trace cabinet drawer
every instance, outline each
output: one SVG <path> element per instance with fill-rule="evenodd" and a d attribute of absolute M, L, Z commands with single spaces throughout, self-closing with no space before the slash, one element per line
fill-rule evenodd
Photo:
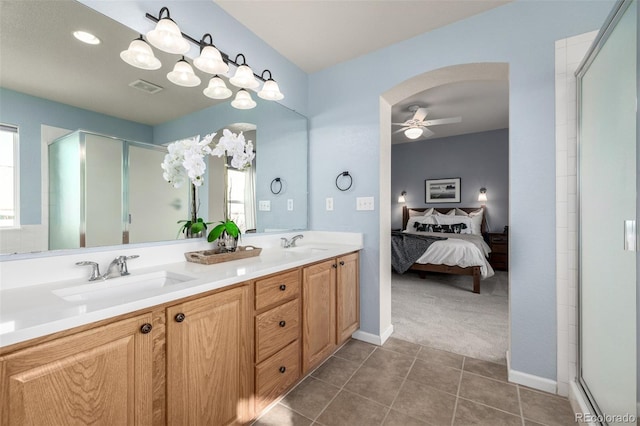
<path fill-rule="evenodd" d="M 500 254 L 504 254 L 508 253 L 508 246 L 509 245 L 500 243 L 500 244 L 493 243 L 491 246 L 492 254 L 496 253 Z"/>
<path fill-rule="evenodd" d="M 300 292 L 300 285 L 299 270 L 292 271 L 256 281 L 255 286 L 255 310 L 259 310 L 278 303 L 289 298 L 298 296 Z"/>
<path fill-rule="evenodd" d="M 257 316 L 256 317 L 256 362 L 258 363 L 270 356 L 292 341 L 299 338 L 300 330 L 300 323 L 299 300 L 295 299 Z"/>
<path fill-rule="evenodd" d="M 292 384 L 299 378 L 300 372 L 300 341 L 296 340 L 274 355 L 265 361 L 256 366 L 256 372 L 255 376 L 256 384 L 256 411 L 259 412 L 279 396 Z"/>

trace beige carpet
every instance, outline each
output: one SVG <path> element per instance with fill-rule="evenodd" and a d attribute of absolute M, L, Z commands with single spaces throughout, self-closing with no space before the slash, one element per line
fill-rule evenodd
<path fill-rule="evenodd" d="M 496 275 L 481 282 L 481 294 L 471 293 L 471 277 L 428 273 L 426 279 L 420 279 L 416 273 L 408 272 L 403 275 L 392 273 L 392 323 L 394 327 L 393 337 L 428 346 L 484 360 L 506 364 L 505 356 L 508 344 L 508 277 L 506 272 L 496 271 Z"/>

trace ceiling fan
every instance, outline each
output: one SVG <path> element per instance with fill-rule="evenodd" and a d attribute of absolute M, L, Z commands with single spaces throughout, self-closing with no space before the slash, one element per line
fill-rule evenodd
<path fill-rule="evenodd" d="M 397 133 L 403 131 L 406 137 L 410 139 L 416 139 L 422 136 L 427 137 L 434 135 L 434 133 L 426 127 L 431 126 L 445 124 L 457 123 L 461 122 L 461 116 L 430 120 L 425 120 L 428 113 L 427 108 L 416 105 L 412 105 L 407 109 L 414 114 L 413 117 L 402 123 L 391 123 L 394 125 L 404 126 L 393 133 Z"/>

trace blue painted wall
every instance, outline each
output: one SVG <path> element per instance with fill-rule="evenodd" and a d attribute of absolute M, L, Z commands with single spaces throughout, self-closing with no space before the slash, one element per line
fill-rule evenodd
<path fill-rule="evenodd" d="M 511 316 L 511 369 L 554 380 L 556 375 L 555 207 L 554 40 L 598 29 L 612 7 L 613 1 L 517 1 L 313 74 L 309 78 L 311 228 L 318 230 L 347 230 L 365 233 L 361 265 L 361 321 L 363 332 L 380 334 L 379 227 L 388 225 L 380 223 L 378 212 L 355 212 L 355 196 L 379 194 L 379 95 L 406 80 L 432 70 L 452 65 L 477 62 L 507 62 L 510 67 L 510 160 Z M 342 170 L 350 170 L 354 177 L 354 189 L 341 194 L 334 186 L 335 175 Z M 324 211 L 324 199 L 328 196 L 334 196 L 334 211 Z"/>
<path fill-rule="evenodd" d="M 487 188 L 486 218 L 492 232 L 501 232 L 508 223 L 509 135 L 508 129 L 483 132 L 392 145 L 391 178 L 391 186 L 392 228 L 400 228 L 402 224 L 402 205 L 397 202 L 399 194 L 407 190 L 406 203 L 407 207 L 470 207 L 481 206 L 478 201 L 479 189 L 483 187 Z M 437 179 L 451 177 L 461 177 L 461 203 L 425 204 L 425 179 Z"/>

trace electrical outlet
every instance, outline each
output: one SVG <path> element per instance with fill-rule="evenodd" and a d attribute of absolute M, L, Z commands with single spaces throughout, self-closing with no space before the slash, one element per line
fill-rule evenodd
<path fill-rule="evenodd" d="M 374 206 L 374 197 L 357 197 L 356 202 L 356 210 L 361 211 L 371 211 L 375 209 Z"/>
<path fill-rule="evenodd" d="M 260 200 L 258 206 L 259 211 L 271 211 L 270 200 Z"/>
<path fill-rule="evenodd" d="M 294 209 L 294 204 L 293 199 L 288 199 L 287 202 L 287 210 L 289 211 L 293 211 Z"/>
<path fill-rule="evenodd" d="M 326 210 L 329 211 L 333 211 L 333 198 L 329 197 L 330 198 L 326 198 Z"/>

